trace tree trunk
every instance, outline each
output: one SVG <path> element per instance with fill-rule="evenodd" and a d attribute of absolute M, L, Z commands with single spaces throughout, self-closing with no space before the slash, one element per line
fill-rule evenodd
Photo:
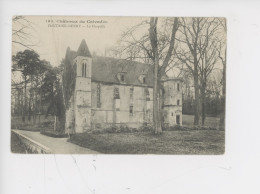
<path fill-rule="evenodd" d="M 27 93 L 26 89 L 27 91 L 26 84 L 26 76 L 24 76 L 24 99 L 22 111 L 22 121 L 25 122 L 25 117 L 27 110 L 26 112 L 27 108 L 27 95 L 26 97 Z"/>
<path fill-rule="evenodd" d="M 154 130 L 155 134 L 161 134 L 162 132 L 161 118 L 160 111 L 160 97 L 159 80 L 160 82 L 159 73 L 159 58 L 158 49 L 157 30 L 157 24 L 158 18 L 152 18 L 154 17 L 150 18 L 150 23 L 149 36 L 153 52 L 154 72 L 153 92 L 153 118 Z"/>
<path fill-rule="evenodd" d="M 162 132 L 161 115 L 160 116 L 161 111 L 160 100 L 160 92 L 159 85 L 158 72 L 159 61 L 157 59 L 158 63 L 156 65 L 155 63 L 154 72 L 154 80 L 153 97 L 153 118 L 154 130 L 155 134 L 161 134 Z"/>
<path fill-rule="evenodd" d="M 199 125 L 200 115 L 200 100 L 199 87 L 198 74 L 198 70 L 196 66 L 194 68 L 194 83 L 195 95 L 195 99 L 194 114 L 194 125 Z"/>
<path fill-rule="evenodd" d="M 41 88 L 39 94 L 41 95 L 39 96 L 40 98 L 39 113 L 39 118 L 38 123 L 40 123 L 41 112 L 42 108 L 42 96 L 41 92 L 42 94 L 41 90 Z"/>
<path fill-rule="evenodd" d="M 226 108 L 225 104 L 226 105 L 225 101 L 226 99 L 225 100 L 226 96 L 226 49 L 225 52 L 224 60 L 222 61 L 223 65 L 223 81 L 222 79 L 223 84 L 222 93 L 222 97 L 221 104 L 223 109 L 221 114 L 220 115 L 220 119 L 219 128 L 222 130 L 226 129 L 225 128 L 225 106 Z"/>
<path fill-rule="evenodd" d="M 37 107 L 37 93 L 38 92 L 34 91 L 35 100 L 34 101 L 34 112 L 33 119 L 34 125 L 36 123 L 36 119 L 37 109 L 38 105 Z"/>
<path fill-rule="evenodd" d="M 31 92 L 29 89 L 29 98 L 28 111 L 28 121 L 32 122 L 31 121 L 31 111 L 32 113 L 31 106 L 31 95 L 32 97 Z"/>
<path fill-rule="evenodd" d="M 204 126 L 206 117 L 206 88 L 205 83 L 202 83 L 201 86 L 201 122 L 202 126 Z"/>
<path fill-rule="evenodd" d="M 57 116 L 55 115 L 54 119 L 55 117 L 54 124 L 54 131 L 56 131 L 57 127 Z"/>

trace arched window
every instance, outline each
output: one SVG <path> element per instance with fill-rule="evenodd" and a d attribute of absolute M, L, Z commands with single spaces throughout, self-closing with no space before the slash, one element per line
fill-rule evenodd
<path fill-rule="evenodd" d="M 125 77 L 122 73 L 121 77 L 121 81 L 124 82 L 125 81 Z"/>
<path fill-rule="evenodd" d="M 180 91 L 180 85 L 181 84 L 177 83 L 177 91 Z"/>
<path fill-rule="evenodd" d="M 86 63 L 83 63 L 82 66 L 82 77 L 86 77 Z"/>

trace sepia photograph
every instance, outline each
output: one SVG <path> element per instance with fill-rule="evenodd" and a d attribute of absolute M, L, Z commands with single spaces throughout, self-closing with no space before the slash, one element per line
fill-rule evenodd
<path fill-rule="evenodd" d="M 220 155 L 225 153 L 226 68 L 227 20 L 221 17 L 172 17 L 80 16 L 13 16 L 12 21 L 11 114 L 11 152 L 22 154 L 148 154 L 171 155 Z"/>

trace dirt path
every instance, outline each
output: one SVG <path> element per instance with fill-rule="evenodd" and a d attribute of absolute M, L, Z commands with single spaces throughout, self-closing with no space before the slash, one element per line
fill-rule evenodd
<path fill-rule="evenodd" d="M 13 130 L 28 137 L 37 142 L 47 147 L 52 150 L 52 153 L 57 154 L 96 154 L 100 153 L 86 148 L 81 147 L 77 145 L 67 142 L 67 138 L 56 138 L 50 137 L 40 134 L 40 132 L 36 132 L 19 130 Z"/>

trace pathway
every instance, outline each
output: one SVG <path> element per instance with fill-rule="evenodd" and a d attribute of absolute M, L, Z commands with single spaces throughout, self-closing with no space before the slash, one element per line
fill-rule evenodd
<path fill-rule="evenodd" d="M 21 130 L 17 130 L 13 129 L 13 131 L 14 131 L 28 137 L 37 142 L 47 147 L 51 150 L 53 154 L 98 154 L 99 152 L 94 151 L 87 148 L 84 148 L 74 144 L 67 142 L 67 138 L 55 138 L 47 136 L 40 134 L 40 132 L 27 131 Z"/>

